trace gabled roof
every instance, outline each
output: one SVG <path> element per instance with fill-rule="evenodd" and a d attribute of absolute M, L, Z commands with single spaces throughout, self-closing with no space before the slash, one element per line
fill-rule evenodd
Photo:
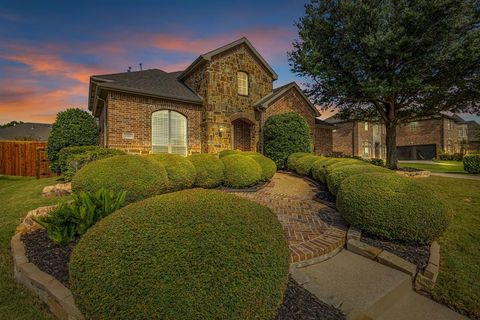
<path fill-rule="evenodd" d="M 49 135 L 52 128 L 52 124 L 38 123 L 23 123 L 13 126 L 4 128 L 0 128 L 0 140 L 8 140 L 29 139 L 37 141 L 47 141 Z"/>
<path fill-rule="evenodd" d="M 247 46 L 252 52 L 255 56 L 272 75 L 274 80 L 278 80 L 278 76 L 272 68 L 253 46 L 247 38 L 243 37 L 242 38 L 216 49 L 201 55 L 188 67 L 179 75 L 178 79 L 181 80 L 185 78 L 192 71 L 202 64 L 211 60 L 215 56 L 226 51 L 235 47 L 243 44 Z"/>
<path fill-rule="evenodd" d="M 318 118 L 315 118 L 315 126 L 321 128 L 334 129 L 337 127 L 333 124 L 327 123 L 327 122 Z"/>
<path fill-rule="evenodd" d="M 299 87 L 296 82 L 291 82 L 284 85 L 273 89 L 271 93 L 257 101 L 254 106 L 259 108 L 266 109 L 274 101 L 279 98 L 289 90 L 293 88 L 299 92 L 302 97 L 303 97 L 310 107 L 314 112 L 316 116 L 320 115 L 318 111 L 308 98 Z"/>
<path fill-rule="evenodd" d="M 97 87 L 100 89 L 110 89 L 124 92 L 142 94 L 154 97 L 157 97 L 198 104 L 202 103 L 203 99 L 186 85 L 177 79 L 180 72 L 174 72 L 168 73 L 162 70 L 156 69 L 149 69 L 149 70 L 126 72 L 122 73 L 98 75 L 91 76 L 90 80 L 91 86 L 91 90 Z M 89 109 L 92 110 L 95 97 L 90 96 Z"/>

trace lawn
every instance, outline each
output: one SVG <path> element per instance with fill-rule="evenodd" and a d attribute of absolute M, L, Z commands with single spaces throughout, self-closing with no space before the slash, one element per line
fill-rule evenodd
<path fill-rule="evenodd" d="M 399 162 L 399 166 L 403 168 L 408 167 L 426 170 L 437 173 L 466 173 L 463 167 L 463 163 L 460 161 L 438 161 L 438 160 L 433 163 L 429 162 L 427 163 L 423 163 L 420 161 L 417 163 L 407 163 Z"/>
<path fill-rule="evenodd" d="M 421 183 L 429 185 L 449 208 L 453 216 L 452 221 L 447 231 L 440 240 L 441 248 L 441 264 L 439 277 L 433 293 L 433 298 L 475 319 L 480 319 L 480 198 L 480 181 L 472 180 L 447 178 L 432 176 L 433 177 L 417 179 Z"/>
<path fill-rule="evenodd" d="M 54 204 L 68 199 L 70 197 L 64 197 L 60 199 L 45 199 L 41 197 L 42 188 L 47 185 L 51 185 L 56 183 L 55 178 L 50 178 L 38 180 L 34 178 L 0 176 L 0 288 L 0 319 L 53 319 L 50 313 L 44 308 L 39 300 L 35 298 L 26 290 L 21 286 L 15 283 L 13 277 L 13 267 L 9 249 L 10 240 L 21 218 L 30 210 L 42 206 Z"/>

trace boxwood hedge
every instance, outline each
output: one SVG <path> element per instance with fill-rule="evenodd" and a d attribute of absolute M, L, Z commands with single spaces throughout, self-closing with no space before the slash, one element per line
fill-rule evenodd
<path fill-rule="evenodd" d="M 385 173 L 389 173 L 393 174 L 393 172 L 385 168 L 373 165 L 367 164 L 347 164 L 332 169 L 333 165 L 328 168 L 327 180 L 327 185 L 329 190 L 332 194 L 336 195 L 340 186 L 342 181 L 350 176 L 358 174 L 367 173 L 378 172 Z M 342 162 L 336 164 L 342 164 Z"/>
<path fill-rule="evenodd" d="M 342 181 L 337 197 L 337 208 L 348 223 L 370 234 L 390 239 L 423 244 L 427 244 L 441 235 L 446 229 L 448 225 L 448 216 L 446 210 L 432 190 L 412 179 L 389 173 L 366 173 L 351 176 Z"/>
<path fill-rule="evenodd" d="M 463 161 L 464 169 L 467 172 L 472 174 L 476 174 L 480 173 L 480 154 L 468 154 L 463 157 Z"/>
<path fill-rule="evenodd" d="M 209 154 L 195 154 L 186 158 L 195 166 L 196 172 L 196 176 L 194 184 L 195 186 L 203 188 L 214 188 L 221 185 L 224 180 L 224 164 L 217 156 Z"/>
<path fill-rule="evenodd" d="M 275 215 L 263 206 L 227 193 L 211 190 L 191 189 L 154 197 L 125 207 L 102 220 L 85 234 L 73 251 L 69 266 L 71 288 L 76 302 L 86 319 L 274 319 L 282 302 L 288 279 L 288 246 L 282 228 Z"/>
<path fill-rule="evenodd" d="M 312 168 L 312 176 L 315 180 L 325 184 L 326 182 L 326 168 L 331 165 L 337 163 L 341 162 L 346 160 L 346 158 L 321 158 L 313 163 Z"/>
<path fill-rule="evenodd" d="M 257 183 L 261 180 L 262 169 L 259 164 L 255 160 L 248 156 L 239 155 L 230 155 L 222 158 L 225 168 L 225 176 L 224 185 L 235 188 L 244 188 L 249 187 Z"/>
<path fill-rule="evenodd" d="M 275 162 L 267 157 L 264 156 L 259 154 L 258 155 L 252 154 L 254 155 L 248 155 L 259 164 L 261 168 L 261 181 L 269 181 L 273 177 L 276 172 L 277 168 Z"/>
<path fill-rule="evenodd" d="M 242 152 L 239 150 L 224 150 L 219 153 L 219 158 L 223 158 L 223 157 L 235 154 L 239 154 Z"/>
<path fill-rule="evenodd" d="M 123 191 L 127 191 L 126 202 L 133 202 L 166 192 L 168 184 L 168 178 L 167 173 L 163 165 L 153 159 L 141 156 L 127 155 L 121 155 L 103 159 L 89 163 L 77 172 L 72 180 L 72 185 L 73 191 L 84 191 L 94 193 L 99 189 L 104 188 L 118 193 Z"/>
<path fill-rule="evenodd" d="M 296 171 L 296 169 L 297 161 L 301 158 L 306 156 L 310 156 L 313 154 L 306 152 L 295 152 L 297 153 L 290 154 L 287 159 L 287 163 L 286 165 L 287 169 L 294 171 Z"/>
<path fill-rule="evenodd" d="M 312 176 L 312 172 L 313 164 L 322 157 L 319 156 L 309 155 L 307 156 L 301 157 L 296 160 L 295 169 L 295 171 L 299 174 L 307 176 Z"/>
<path fill-rule="evenodd" d="M 164 165 L 165 169 L 166 169 L 169 181 L 168 189 L 176 191 L 192 187 L 196 177 L 196 171 L 195 167 L 189 160 L 182 156 L 173 154 L 157 154 L 149 156 Z"/>

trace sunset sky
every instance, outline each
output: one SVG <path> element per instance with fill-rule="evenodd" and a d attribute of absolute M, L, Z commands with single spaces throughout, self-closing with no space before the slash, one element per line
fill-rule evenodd
<path fill-rule="evenodd" d="M 14 120 L 37 122 L 54 122 L 56 113 L 69 107 L 86 108 L 89 76 L 95 74 L 124 72 L 130 66 L 137 71 L 141 62 L 144 69 L 158 68 L 167 71 L 183 70 L 199 55 L 242 37 L 246 36 L 279 74 L 279 78 L 273 86 L 279 86 L 295 79 L 300 84 L 307 79 L 296 78 L 290 71 L 286 52 L 292 49 L 292 41 L 297 37 L 294 23 L 304 12 L 303 1 L 296 0 L 258 1 L 245 0 L 217 1 L 148 1 L 144 0 L 130 1 L 99 0 L 95 1 L 46 1 L 0 0 L 0 124 Z"/>
<path fill-rule="evenodd" d="M 241 37 L 246 36 L 279 74 L 275 87 L 293 80 L 302 81 L 290 72 L 286 52 L 292 49 L 291 44 L 297 35 L 293 22 L 303 14 L 303 2 L 294 0 L 274 1 L 136 1 L 0 1 L 0 124 L 13 120 L 41 122 L 52 122 L 57 112 L 68 107 L 79 107 L 86 108 L 89 76 L 95 74 L 123 72 L 130 66 L 136 71 L 141 61 L 144 69 L 157 68 L 167 71 L 184 70 L 197 56 Z"/>

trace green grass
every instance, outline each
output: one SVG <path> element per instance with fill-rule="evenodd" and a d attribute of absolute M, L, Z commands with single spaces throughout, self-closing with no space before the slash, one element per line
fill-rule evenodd
<path fill-rule="evenodd" d="M 47 185 L 51 185 L 56 183 L 56 178 L 50 178 L 38 180 L 34 178 L 16 177 L 0 176 L 0 284 L 0 318 L 5 320 L 10 319 L 54 319 L 51 315 L 41 303 L 39 299 L 34 298 L 29 292 L 20 285 L 16 284 L 13 277 L 13 268 L 9 245 L 15 229 L 19 224 L 22 217 L 29 211 L 38 207 L 66 201 L 69 197 L 58 198 L 54 199 L 46 199 L 41 197 L 42 188 Z"/>
<path fill-rule="evenodd" d="M 435 164 L 429 163 L 420 163 L 422 162 L 416 163 L 399 163 L 399 166 L 403 168 L 407 167 L 420 169 L 425 170 L 436 173 L 466 173 L 463 167 L 463 163 L 459 161 L 440 161 L 436 160 Z"/>
<path fill-rule="evenodd" d="M 428 178 L 418 178 L 418 182 L 431 186 L 438 196 L 449 208 L 453 216 L 451 223 L 446 233 L 440 238 L 441 252 L 441 264 L 439 277 L 433 292 L 433 298 L 475 319 L 480 319 L 480 200 L 480 181 L 472 180 L 446 178 L 433 176 Z"/>

